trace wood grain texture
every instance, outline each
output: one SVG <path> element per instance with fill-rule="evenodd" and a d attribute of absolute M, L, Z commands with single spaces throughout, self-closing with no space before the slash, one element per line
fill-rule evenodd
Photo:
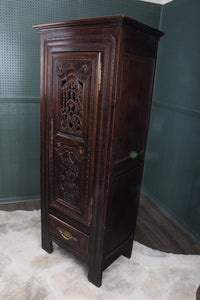
<path fill-rule="evenodd" d="M 123 254 L 130 258 L 135 229 L 141 182 L 142 178 L 147 132 L 149 120 L 158 41 L 163 33 L 123 15 L 119 16 L 69 21 L 35 26 L 41 34 L 41 200 L 42 222 L 42 248 L 51 253 L 53 241 L 86 260 L 89 267 L 88 279 L 97 286 L 101 285 L 103 271 L 114 259 Z M 52 219 L 50 215 L 64 223 L 65 228 L 72 226 L 84 236 L 87 235 L 89 242 L 78 248 L 74 247 L 74 242 L 63 239 L 54 229 L 52 235 Z M 137 159 L 133 158 L 132 153 L 136 153 Z M 83 247 L 87 245 L 89 252 Z"/>

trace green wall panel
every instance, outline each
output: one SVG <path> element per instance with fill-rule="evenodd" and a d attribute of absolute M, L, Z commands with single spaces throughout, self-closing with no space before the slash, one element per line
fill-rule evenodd
<path fill-rule="evenodd" d="M 154 27 L 158 28 L 160 19 L 161 6 L 156 4 L 148 3 L 136 0 L 125 0 L 127 1 L 119 0 L 109 0 L 111 1 L 105 0 L 98 1 L 90 0 L 80 0 L 78 8 L 78 18 L 81 18 L 97 16 L 114 15 L 125 14 L 129 16 L 137 19 L 141 21 Z"/>
<path fill-rule="evenodd" d="M 159 26 L 161 6 L 135 0 L 106 0 L 99 1 L 89 0 L 22 0 L 18 1 L 14 0 L 8 0 L 4 1 L 0 1 L 0 10 L 1 14 L 0 23 L 0 203 L 26 200 L 39 198 L 39 116 L 39 96 L 40 78 L 39 74 L 40 66 L 40 36 L 36 30 L 31 27 L 35 24 L 79 18 L 121 14 L 126 14 L 155 27 Z"/>
<path fill-rule="evenodd" d="M 39 144 L 38 140 L 39 134 L 39 101 L 36 103 L 30 103 L 27 98 L 27 103 L 0 103 L 0 179 L 0 190 L 1 202 L 8 202 L 22 199 L 37 198 L 39 194 Z"/>
<path fill-rule="evenodd" d="M 165 36 L 161 40 L 159 49 L 156 79 L 155 83 L 153 104 L 150 127 L 148 138 L 147 152 L 145 164 L 145 171 L 143 179 L 143 191 L 159 205 L 169 215 L 196 238 L 200 242 L 200 171 L 200 103 L 199 99 L 200 91 L 200 86 L 199 82 L 200 74 L 200 21 L 199 17 L 200 5 L 199 0 L 176 0 L 163 7 L 161 23 L 161 30 L 165 32 Z"/>
<path fill-rule="evenodd" d="M 39 80 L 39 67 L 40 37 L 37 31 L 32 28 L 33 24 L 79 18 L 121 14 L 126 14 L 152 26 L 163 30 L 166 34 L 160 42 L 153 104 L 149 134 L 144 176 L 143 181 L 143 190 L 172 217 L 196 237 L 200 241 L 200 210 L 198 198 L 200 183 L 198 172 L 200 165 L 198 155 L 200 151 L 199 136 L 200 103 L 198 97 L 200 90 L 199 86 L 200 70 L 198 63 L 200 59 L 199 25 L 198 12 L 200 8 L 200 0 L 176 0 L 162 7 L 158 5 L 136 0 L 104 0 L 100 1 L 88 0 L 34 0 L 9 0 L 0 2 L 1 17 L 0 22 L 0 172 L 0 202 L 12 202 L 39 198 Z"/>
<path fill-rule="evenodd" d="M 1 17 L 0 22 L 0 165 L 0 202 L 12 202 L 39 198 L 39 78 L 39 67 L 40 37 L 37 31 L 32 28 L 33 24 L 79 18 L 121 14 L 126 14 L 152 26 L 163 30 L 166 34 L 161 40 L 159 48 L 157 68 L 153 102 L 143 183 L 143 190 L 162 208 L 200 241 L 200 211 L 199 200 L 200 180 L 198 171 L 200 167 L 199 157 L 200 147 L 199 137 L 200 103 L 198 97 L 200 91 L 199 84 L 200 72 L 199 63 L 200 59 L 199 24 L 198 13 L 200 9 L 200 0 L 176 0 L 163 6 L 136 0 L 104 0 L 100 1 L 88 0 L 19 0 L 8 0 L 0 2 Z"/>
<path fill-rule="evenodd" d="M 0 91 L 0 96 L 4 97 L 5 96 L 39 96 L 39 62 L 40 44 L 38 32 L 32 28 L 32 24 L 39 23 L 48 22 L 74 18 L 77 16 L 77 12 L 78 0 L 68 1 L 61 0 L 51 1 L 44 0 L 42 1 L 37 0 L 33 1 L 29 0 L 22 0 L 18 1 L 14 0 L 8 0 L 6 1 L 0 1 L 0 9 L 1 13 L 0 24 L 0 32 L 1 40 L 0 55 L 1 59 L 0 64 L 0 76 L 1 80 Z"/>
<path fill-rule="evenodd" d="M 189 114 L 176 111 L 169 108 L 164 108 L 155 103 L 152 110 L 151 120 L 149 134 L 148 147 L 145 164 L 145 171 L 143 181 L 143 190 L 154 200 L 169 214 L 196 237 L 200 241 L 200 236 L 199 232 L 200 226 L 200 203 L 199 198 L 200 176 L 199 172 L 200 166 L 199 154 L 200 118 L 192 116 Z"/>
<path fill-rule="evenodd" d="M 200 21 L 199 17 L 200 7 L 200 0 L 176 0 L 164 6 L 162 15 L 161 28 L 166 34 L 162 39 L 160 44 L 159 51 L 157 74 L 159 74 L 156 78 L 156 87 L 154 95 L 156 100 L 169 103 L 169 104 L 181 106 L 200 111 L 199 90 L 200 67 L 199 63 L 200 49 Z"/>
<path fill-rule="evenodd" d="M 0 24 L 0 34 L 1 38 L 0 55 L 0 76 L 1 80 L 0 91 L 0 97 L 17 96 L 30 96 L 32 97 L 39 96 L 39 63 L 40 37 L 38 33 L 32 26 L 34 24 L 65 20 L 76 18 L 121 14 L 125 13 L 155 27 L 159 27 L 160 13 L 160 6 L 139 1 L 133 0 L 122 1 L 122 0 L 99 1 L 89 0 L 72 0 L 68 1 L 64 0 L 45 0 L 41 1 L 23 0 L 18 1 L 14 0 L 8 0 L 6 1 L 0 1 L 0 9 L 1 13 Z"/>

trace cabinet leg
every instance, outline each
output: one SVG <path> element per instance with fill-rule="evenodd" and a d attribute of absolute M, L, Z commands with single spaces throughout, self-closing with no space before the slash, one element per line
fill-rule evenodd
<path fill-rule="evenodd" d="M 125 257 L 130 258 L 131 258 L 132 250 L 133 244 L 131 244 L 131 245 L 123 254 Z"/>
<path fill-rule="evenodd" d="M 42 240 L 42 248 L 49 253 L 52 253 L 53 249 L 52 241 L 50 241 Z"/>
<path fill-rule="evenodd" d="M 88 280 L 96 286 L 99 287 L 102 285 L 102 270 L 96 269 L 98 270 L 90 269 L 89 267 Z"/>

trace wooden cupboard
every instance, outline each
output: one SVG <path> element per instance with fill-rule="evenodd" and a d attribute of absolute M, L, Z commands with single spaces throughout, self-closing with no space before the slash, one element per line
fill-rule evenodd
<path fill-rule="evenodd" d="M 79 257 L 88 263 L 89 270 L 88 279 L 97 286 L 101 286 L 102 276 L 102 271 L 114 261 L 119 255 L 131 256 L 138 206 L 151 104 L 158 43 L 163 33 L 126 16 L 116 16 L 86 19 L 38 25 L 34 25 L 41 34 L 41 202 L 42 224 L 42 246 L 47 252 L 52 252 L 52 241 Z"/>

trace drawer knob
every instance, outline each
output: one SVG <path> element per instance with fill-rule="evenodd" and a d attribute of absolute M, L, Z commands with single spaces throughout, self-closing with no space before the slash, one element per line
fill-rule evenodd
<path fill-rule="evenodd" d="M 57 229 L 60 234 L 64 239 L 68 240 L 72 240 L 76 242 L 79 240 L 66 230 L 59 227 L 57 227 Z"/>

